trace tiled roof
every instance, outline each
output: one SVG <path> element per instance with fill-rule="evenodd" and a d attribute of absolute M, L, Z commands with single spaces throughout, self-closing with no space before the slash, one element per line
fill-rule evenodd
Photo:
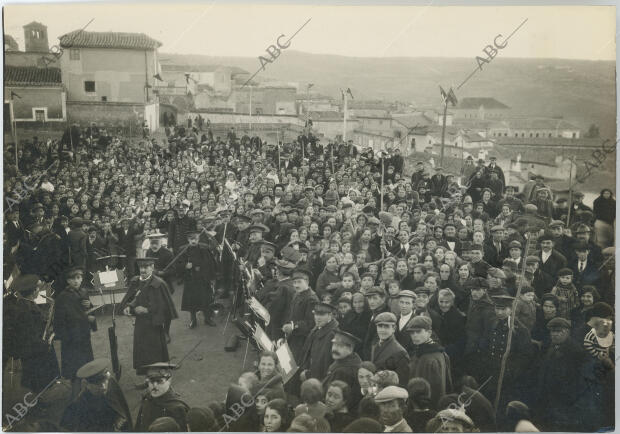
<path fill-rule="evenodd" d="M 482 106 L 486 109 L 508 109 L 509 107 L 493 98 L 487 97 L 464 97 L 459 103 L 457 109 L 477 109 Z"/>
<path fill-rule="evenodd" d="M 61 76 L 61 70 L 58 68 L 42 68 L 27 66 L 4 66 L 4 82 L 5 86 L 60 86 L 62 85 Z"/>
<path fill-rule="evenodd" d="M 12 36 L 7 34 L 4 34 L 4 45 L 9 47 L 9 49 L 17 51 L 18 49 L 18 44 Z"/>
<path fill-rule="evenodd" d="M 506 145 L 522 145 L 529 146 L 552 147 L 559 147 L 576 148 L 585 146 L 590 147 L 601 147 L 604 140 L 601 138 L 596 139 L 588 138 L 582 138 L 574 139 L 558 137 L 542 137 L 538 138 L 534 137 L 510 137 L 510 135 L 506 137 L 491 137 L 497 144 Z"/>
<path fill-rule="evenodd" d="M 158 48 L 162 46 L 160 42 L 142 33 L 100 32 L 89 32 L 78 30 L 60 36 L 60 45 L 64 48 L 76 47 L 89 48 L 113 48 L 143 50 L 149 50 Z"/>

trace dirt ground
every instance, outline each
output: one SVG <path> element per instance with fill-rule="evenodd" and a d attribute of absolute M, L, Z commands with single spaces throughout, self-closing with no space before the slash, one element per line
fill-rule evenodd
<path fill-rule="evenodd" d="M 239 333 L 236 327 L 230 322 L 224 331 L 228 310 L 224 310 L 216 315 L 217 328 L 205 326 L 199 314 L 199 325 L 193 329 L 186 328 L 189 318 L 188 312 L 179 312 L 180 318 L 172 322 L 171 333 L 172 342 L 168 345 L 171 362 L 178 362 L 197 344 L 197 348 L 184 360 L 181 367 L 173 373 L 173 387 L 191 407 L 202 407 L 213 401 L 223 401 L 229 384 L 235 381 L 242 372 L 255 370 L 256 355 L 250 344 L 244 369 L 243 363 L 246 352 L 246 341 L 241 341 L 236 352 L 224 352 L 225 343 L 230 336 Z M 19 361 L 13 363 L 9 362 L 3 368 L 2 384 L 3 408 L 2 424 L 5 431 L 12 420 L 11 431 L 30 431 L 29 424 L 40 421 L 58 422 L 64 409 L 69 402 L 70 392 L 70 381 L 62 379 L 50 387 L 41 397 L 37 405 L 29 409 L 23 417 L 19 415 L 21 406 L 15 404 L 22 402 L 28 391 L 20 386 L 21 371 Z M 143 391 L 135 389 L 135 385 L 144 381 L 144 377 L 138 377 L 132 368 L 133 328 L 131 317 L 121 316 L 116 319 L 116 330 L 119 346 L 119 356 L 122 367 L 122 373 L 119 383 L 125 395 L 135 421 Z M 111 360 L 107 330 L 112 324 L 111 308 L 97 314 L 98 331 L 92 333 L 91 338 L 95 358 L 104 358 Z M 178 310 L 181 303 L 182 288 L 177 288 L 172 297 Z M 60 357 L 60 348 L 57 342 L 55 346 L 58 357 Z M 34 396 L 28 395 L 27 399 L 30 403 Z M 17 423 L 14 418 L 21 419 Z"/>

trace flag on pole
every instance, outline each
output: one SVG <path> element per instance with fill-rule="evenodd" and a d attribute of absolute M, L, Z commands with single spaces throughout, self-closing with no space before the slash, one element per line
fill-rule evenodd
<path fill-rule="evenodd" d="M 13 91 L 11 91 L 11 99 L 13 99 L 13 97 L 18 97 L 16 98 L 21 99 L 21 96 L 20 96 L 16 93 Z"/>
<path fill-rule="evenodd" d="M 442 99 L 442 100 L 445 105 L 447 101 L 448 102 L 455 106 L 459 103 L 454 93 L 452 88 L 451 87 L 447 93 L 446 93 L 442 86 L 439 86 Z"/>
<path fill-rule="evenodd" d="M 351 88 L 347 88 L 346 93 L 348 93 L 350 95 L 351 99 L 355 99 L 354 98 L 350 89 Z"/>

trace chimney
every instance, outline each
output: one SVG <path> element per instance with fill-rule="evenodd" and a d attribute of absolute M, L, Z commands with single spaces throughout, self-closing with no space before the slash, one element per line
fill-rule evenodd
<path fill-rule="evenodd" d="M 48 52 L 49 50 L 47 27 L 40 23 L 35 21 L 23 26 L 24 31 L 25 49 L 26 52 Z"/>

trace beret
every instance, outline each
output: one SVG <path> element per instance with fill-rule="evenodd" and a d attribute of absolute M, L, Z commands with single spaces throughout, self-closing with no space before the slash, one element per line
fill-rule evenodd
<path fill-rule="evenodd" d="M 376 403 L 382 403 L 391 401 L 397 399 L 401 399 L 405 400 L 408 399 L 409 395 L 406 389 L 396 386 L 388 386 L 382 390 L 376 395 L 374 399 Z"/>
<path fill-rule="evenodd" d="M 378 388 L 383 389 L 390 386 L 398 386 L 399 380 L 398 374 L 394 371 L 390 370 L 382 370 L 375 373 L 372 378 L 372 382 L 376 384 Z"/>
<path fill-rule="evenodd" d="M 379 314 L 378 314 L 374 320 L 375 325 L 376 324 L 387 323 L 392 323 L 396 324 L 397 320 L 396 316 L 391 312 L 383 312 Z"/>
<path fill-rule="evenodd" d="M 547 327 L 548 329 L 563 328 L 570 329 L 571 327 L 571 323 L 569 320 L 559 317 L 555 317 L 548 322 Z"/>

